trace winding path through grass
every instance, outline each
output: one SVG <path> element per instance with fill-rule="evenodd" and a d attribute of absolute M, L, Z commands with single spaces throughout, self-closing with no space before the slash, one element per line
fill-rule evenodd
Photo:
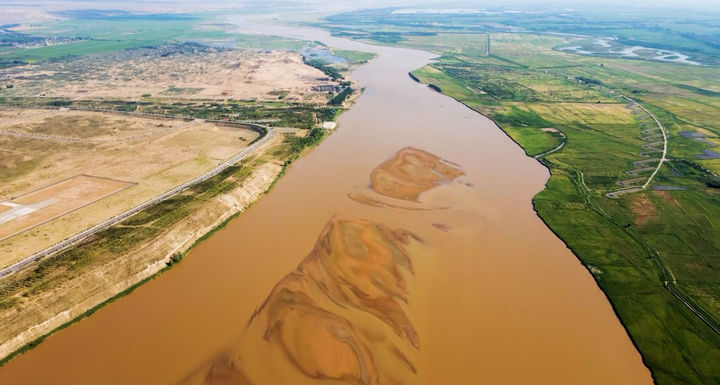
<path fill-rule="evenodd" d="M 662 156 L 657 166 L 657 167 L 640 190 L 645 190 L 649 186 L 653 179 L 660 170 L 663 164 L 666 160 L 668 142 L 667 137 L 666 131 L 660 122 L 659 119 L 646 108 L 633 99 L 613 90 L 606 87 L 600 86 L 609 92 L 616 94 L 625 99 L 631 104 L 640 108 L 652 118 L 658 126 L 662 134 L 663 138 L 663 149 Z"/>

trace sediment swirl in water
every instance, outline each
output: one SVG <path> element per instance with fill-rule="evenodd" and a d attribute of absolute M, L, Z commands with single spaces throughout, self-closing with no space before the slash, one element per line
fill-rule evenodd
<path fill-rule="evenodd" d="M 408 294 L 406 276 L 414 273 L 407 246 L 420 240 L 405 230 L 395 230 L 369 221 L 344 219 L 336 216 L 331 219 L 322 232 L 312 252 L 299 264 L 298 268 L 280 281 L 249 321 L 239 357 L 252 357 L 253 363 L 232 360 L 214 365 L 206 377 L 207 384 L 269 384 L 288 379 L 288 373 L 297 372 L 297 381 L 312 379 L 324 382 L 371 385 L 416 383 L 416 369 L 411 360 L 420 347 L 420 340 L 407 312 Z M 283 377 L 274 376 L 267 368 L 257 367 L 253 362 L 275 362 L 275 367 L 284 367 L 276 361 L 282 356 L 292 370 L 284 370 Z"/>
<path fill-rule="evenodd" d="M 433 189 L 451 182 L 465 174 L 457 165 L 428 152 L 411 147 L 407 147 L 397 152 L 394 157 L 381 164 L 373 170 L 370 176 L 372 191 L 352 192 L 347 196 L 358 203 L 379 207 L 397 208 L 409 210 L 420 210 L 447 209 L 448 207 L 442 206 L 436 207 L 431 204 L 425 204 L 419 201 L 420 195 Z M 404 203 L 390 202 L 386 198 L 396 199 L 405 201 Z"/>

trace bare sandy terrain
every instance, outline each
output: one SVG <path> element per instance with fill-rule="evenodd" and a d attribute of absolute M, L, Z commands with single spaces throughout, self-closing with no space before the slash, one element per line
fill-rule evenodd
<path fill-rule="evenodd" d="M 89 141 L 105 141 L 128 140 L 162 132 L 174 127 L 180 127 L 187 124 L 186 120 L 170 118 L 161 118 L 155 119 L 118 114 L 104 114 L 79 111 L 39 110 L 28 109 L 16 110 L 0 111 L 0 132 L 7 131 L 70 138 L 83 139 Z M 8 118 L 2 117 L 2 113 L 6 114 Z"/>
<path fill-rule="evenodd" d="M 311 90 L 313 85 L 330 84 L 325 74 L 314 68 L 304 65 L 300 54 L 281 51 L 264 51 L 221 49 L 192 45 L 160 47 L 156 49 L 136 49 L 86 56 L 77 59 L 11 68 L 0 73 L 1 80 L 14 83 L 14 89 L 4 90 L 4 95 L 19 96 L 38 96 L 76 98 L 101 98 L 138 99 L 145 95 L 168 98 L 201 99 L 240 99 L 277 100 L 279 91 L 287 95 L 285 99 L 303 101 L 325 100 L 325 96 Z"/>
<path fill-rule="evenodd" d="M 43 132 L 61 136 L 88 138 L 128 137 L 176 126 L 184 127 L 178 130 L 164 131 L 159 135 L 135 140 L 101 143 L 69 143 L 11 136 L 0 134 L 0 200 L 6 200 L 82 174 L 100 178 L 107 178 L 135 184 L 131 187 L 13 237 L 0 241 L 0 265 L 5 266 L 55 243 L 209 171 L 223 161 L 237 154 L 258 136 L 257 132 L 235 126 L 167 119 L 156 119 L 90 112 L 57 111 L 49 115 L 17 121 L 10 125 L 0 125 L 0 130 Z M 6 227 L 15 227 L 12 221 L 0 225 L 0 233 L 13 234 Z M 87 195 L 76 198 L 87 201 L 92 198 L 91 190 L 86 190 Z M 53 204 L 44 209 L 52 209 Z"/>
<path fill-rule="evenodd" d="M 21 109 L 14 109 L 10 108 L 8 109 L 0 107 L 0 123 L 1 129 L 7 129 L 6 126 L 18 122 L 23 121 L 30 118 L 34 117 L 38 117 L 51 114 L 54 112 L 45 110 Z"/>
<path fill-rule="evenodd" d="M 0 203 L 0 205 L 11 208 L 9 212 L 0 214 L 0 240 L 4 239 L 75 210 L 116 193 L 133 185 L 132 183 L 83 175 L 78 176 L 62 181 L 13 199 Z"/>

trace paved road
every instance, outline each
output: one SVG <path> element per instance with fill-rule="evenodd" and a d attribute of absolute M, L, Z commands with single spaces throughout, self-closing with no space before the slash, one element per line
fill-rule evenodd
<path fill-rule="evenodd" d="M 684 298 L 679 294 L 677 292 L 673 287 L 670 282 L 664 282 L 664 286 L 679 300 L 690 310 L 708 326 L 720 336 L 720 330 L 713 322 L 709 320 L 700 312 L 696 309 Z"/>
<path fill-rule="evenodd" d="M 94 234 L 118 223 L 154 204 L 166 199 L 190 187 L 207 180 L 215 176 L 236 163 L 269 140 L 274 137 L 275 131 L 269 127 L 263 127 L 268 132 L 263 138 L 209 172 L 173 189 L 166 192 L 131 209 L 90 228 L 78 234 L 63 241 L 0 270 L 0 277 L 16 272 L 28 266 L 62 250 Z"/>
<path fill-rule="evenodd" d="M 534 158 L 536 159 L 540 159 L 540 158 L 558 151 L 563 148 L 566 143 L 564 140 L 560 145 L 553 149 L 543 153 L 535 156 Z"/>

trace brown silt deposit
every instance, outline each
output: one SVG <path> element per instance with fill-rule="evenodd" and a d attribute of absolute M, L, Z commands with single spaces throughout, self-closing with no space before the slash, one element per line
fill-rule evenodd
<path fill-rule="evenodd" d="M 375 192 L 385 196 L 412 201 L 417 201 L 420 194 L 443 184 L 448 183 L 464 174 L 462 171 L 445 162 L 437 156 L 428 152 L 408 147 L 398 152 L 395 157 L 383 163 L 372 172 L 371 177 L 372 187 Z"/>
<path fill-rule="evenodd" d="M 299 265 L 296 270 L 285 276 L 274 288 L 269 296 L 252 317 L 245 331 L 239 356 L 242 360 L 212 367 L 208 375 L 208 384 L 249 383 L 258 384 L 297 383 L 303 379 L 330 380 L 351 384 L 369 384 L 416 383 L 415 367 L 407 357 L 417 355 L 420 342 L 407 310 L 409 295 L 405 278 L 413 273 L 412 264 L 407 246 L 418 241 L 417 237 L 407 231 L 396 230 L 364 220 L 351 220 L 334 216 L 322 232 L 313 250 Z M 263 367 L 267 361 L 284 370 L 268 371 Z M 288 376 L 295 373 L 300 378 Z"/>
<path fill-rule="evenodd" d="M 432 153 L 411 147 L 407 147 L 397 152 L 394 157 L 384 162 L 374 169 L 370 175 L 371 191 L 355 191 L 348 194 L 349 198 L 359 203 L 371 206 L 418 211 L 444 209 L 448 209 L 447 200 L 444 205 L 428 202 L 422 202 L 420 198 L 422 194 L 441 186 L 449 184 L 465 174 L 458 165 L 444 160 Z M 397 202 L 398 199 L 407 202 Z"/>

